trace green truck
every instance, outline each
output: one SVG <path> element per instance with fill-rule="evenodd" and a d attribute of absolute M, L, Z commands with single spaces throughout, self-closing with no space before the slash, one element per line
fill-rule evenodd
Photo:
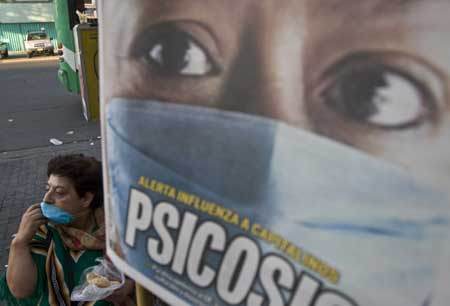
<path fill-rule="evenodd" d="M 54 3 L 55 13 L 54 17 L 58 40 L 62 46 L 62 56 L 60 60 L 58 72 L 58 79 L 69 92 L 80 93 L 80 87 L 79 78 L 76 67 L 76 54 L 73 28 L 78 22 L 76 11 L 84 1 L 74 0 L 55 0 Z"/>

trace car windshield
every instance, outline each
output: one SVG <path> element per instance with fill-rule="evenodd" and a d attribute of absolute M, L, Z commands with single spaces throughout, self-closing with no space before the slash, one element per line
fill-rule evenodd
<path fill-rule="evenodd" d="M 27 41 L 28 40 L 38 40 L 47 39 L 47 34 L 45 33 L 31 33 L 29 34 L 28 35 Z"/>

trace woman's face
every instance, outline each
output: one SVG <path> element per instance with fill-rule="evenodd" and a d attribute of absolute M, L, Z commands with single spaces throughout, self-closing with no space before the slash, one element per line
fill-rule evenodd
<path fill-rule="evenodd" d="M 103 14 L 104 56 L 104 87 L 107 98 L 114 96 L 160 100 L 251 113 L 277 119 L 349 145 L 392 162 L 402 165 L 418 176 L 431 178 L 440 184 L 448 185 L 450 179 L 450 42 L 447 38 L 450 31 L 450 0 L 352 0 L 348 1 L 326 0 L 247 0 L 237 1 L 215 0 L 195 1 L 131 0 L 127 1 L 105 1 Z"/>
<path fill-rule="evenodd" d="M 47 182 L 46 191 L 45 195 L 43 200 L 48 203 L 56 206 L 71 214 L 76 217 L 85 214 L 89 209 L 90 201 L 93 199 L 88 196 L 86 197 L 81 197 L 78 195 L 72 182 L 69 178 L 61 176 L 54 175 L 50 175 Z"/>

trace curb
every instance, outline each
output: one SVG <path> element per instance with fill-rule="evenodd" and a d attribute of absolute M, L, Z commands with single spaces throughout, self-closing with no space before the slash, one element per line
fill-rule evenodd
<path fill-rule="evenodd" d="M 30 58 L 19 56 L 11 56 L 5 59 L 0 59 L 0 64 L 9 64 L 25 62 L 41 62 L 54 61 L 58 61 L 60 57 L 56 55 L 54 56 L 42 56 Z"/>
<path fill-rule="evenodd" d="M 102 142 L 101 139 L 87 139 L 85 140 L 78 140 L 77 142 L 67 143 L 62 145 L 56 146 L 52 146 L 38 147 L 20 150 L 11 151 L 7 151 L 0 154 L 0 163 L 2 163 L 22 159 L 34 158 L 37 156 L 41 156 L 46 155 L 55 156 L 55 155 L 73 152 L 80 151 L 95 151 L 100 150 Z M 96 158 L 100 159 L 101 155 Z"/>

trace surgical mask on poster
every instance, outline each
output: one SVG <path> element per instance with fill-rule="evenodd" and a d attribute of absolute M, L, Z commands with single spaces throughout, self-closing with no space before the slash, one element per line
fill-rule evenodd
<path fill-rule="evenodd" d="M 107 133 L 107 165 L 110 178 L 110 194 L 113 222 L 117 227 L 121 251 L 126 261 L 147 278 L 164 286 L 154 269 L 143 267 L 165 267 L 169 276 L 196 286 L 219 304 L 259 305 L 264 301 L 288 301 L 289 305 L 343 306 L 348 305 L 427 305 L 433 300 L 433 288 L 443 243 L 449 230 L 448 195 L 410 176 L 406 171 L 349 147 L 274 120 L 251 115 L 164 102 L 114 98 L 106 105 Z M 172 252 L 165 263 L 148 245 L 150 237 L 164 243 L 150 221 L 144 223 L 145 206 L 132 206 L 133 195 L 138 193 L 142 200 L 147 196 L 155 217 L 158 205 L 172 206 L 178 213 L 179 222 L 169 231 L 175 238 L 188 211 L 198 218 L 197 225 L 209 219 L 226 230 L 226 245 L 202 258 L 216 275 L 209 283 L 196 283 L 195 277 L 182 276 L 175 270 L 177 255 Z M 251 263 L 223 268 L 224 260 L 232 242 L 242 236 L 256 243 L 255 255 L 249 256 L 256 264 L 253 270 Z M 271 255 L 285 260 L 286 277 L 281 289 L 267 285 L 262 270 Z M 238 278 L 234 289 L 220 287 L 221 275 L 226 269 L 247 277 Z M 229 219 L 212 212 L 208 205 L 223 208 L 231 214 Z M 173 249 L 178 250 L 182 240 L 173 238 Z M 180 292 L 172 291 L 180 300 L 186 299 Z M 195 252 L 186 253 L 188 263 Z M 186 243 L 195 241 L 195 231 Z M 321 267 L 313 266 L 312 261 L 322 263 Z M 302 287 L 307 278 L 311 283 Z M 288 251 L 285 244 L 294 246 Z"/>

